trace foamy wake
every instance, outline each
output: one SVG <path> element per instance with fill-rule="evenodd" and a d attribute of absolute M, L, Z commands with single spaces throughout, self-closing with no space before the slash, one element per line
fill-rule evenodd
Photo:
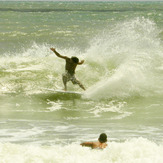
<path fill-rule="evenodd" d="M 0 158 L 1 162 L 8 163 L 64 163 L 84 163 L 82 162 L 91 163 L 100 163 L 98 162 L 105 163 L 163 163 L 163 145 L 158 145 L 146 139 L 142 138 L 136 138 L 122 143 L 114 142 L 108 142 L 108 147 L 103 150 L 94 150 L 84 147 L 82 147 L 78 144 L 72 144 L 64 146 L 46 146 L 24 145 L 20 145 L 8 143 L 0 143 Z"/>
<path fill-rule="evenodd" d="M 98 66 L 105 67 L 98 77 L 99 81 L 94 84 L 89 88 L 85 94 L 86 97 L 95 99 L 115 97 L 127 97 L 140 95 L 143 96 L 148 96 L 156 94 L 161 91 L 162 85 L 162 81 L 163 77 L 162 74 L 162 70 L 158 69 L 163 65 L 161 61 L 163 57 L 163 48 L 160 41 L 159 37 L 159 30 L 157 26 L 153 21 L 143 18 L 138 18 L 123 22 L 121 22 L 111 29 L 107 30 L 101 35 L 95 39 L 91 46 L 86 53 L 87 59 L 95 62 Z M 98 69 L 94 68 L 94 72 L 92 74 L 94 75 Z"/>

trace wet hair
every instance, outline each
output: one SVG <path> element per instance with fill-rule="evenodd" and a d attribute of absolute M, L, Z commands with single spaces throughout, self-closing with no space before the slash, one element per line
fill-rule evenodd
<path fill-rule="evenodd" d="M 71 58 L 74 63 L 79 63 L 79 59 L 76 57 L 72 56 Z"/>
<path fill-rule="evenodd" d="M 107 135 L 104 133 L 100 134 L 100 135 L 98 139 L 101 143 L 103 143 L 107 142 Z"/>

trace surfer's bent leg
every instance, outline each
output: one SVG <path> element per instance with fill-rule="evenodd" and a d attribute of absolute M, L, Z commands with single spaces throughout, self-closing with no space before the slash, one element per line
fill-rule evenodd
<path fill-rule="evenodd" d="M 73 84 L 78 84 L 84 91 L 85 89 L 85 88 L 81 83 L 80 81 L 75 78 L 75 77 L 74 75 L 71 79 L 71 80 Z"/>

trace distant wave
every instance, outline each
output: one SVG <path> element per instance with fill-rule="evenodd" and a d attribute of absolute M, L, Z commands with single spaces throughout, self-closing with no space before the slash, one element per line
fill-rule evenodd
<path fill-rule="evenodd" d="M 0 11 L 9 12 L 7 11 L 18 12 L 121 12 L 132 11 L 130 12 L 134 11 L 132 12 L 139 11 L 147 11 L 150 9 L 146 10 L 148 9 L 139 8 L 135 9 L 131 8 L 115 9 L 107 9 L 103 10 L 99 9 L 100 10 L 94 9 L 89 10 L 85 9 L 64 9 L 66 8 L 60 9 L 41 9 L 43 8 L 37 9 L 31 9 L 25 8 L 21 9 L 9 8 L 0 8 Z M 159 10 L 162 11 L 162 9 L 151 9 L 150 11 L 156 10 L 159 11 Z"/>

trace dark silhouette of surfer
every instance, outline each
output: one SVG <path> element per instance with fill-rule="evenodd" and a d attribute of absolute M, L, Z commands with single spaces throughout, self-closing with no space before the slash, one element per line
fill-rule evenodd
<path fill-rule="evenodd" d="M 65 68 L 65 72 L 62 76 L 62 78 L 64 86 L 64 89 L 66 92 L 67 88 L 67 82 L 70 81 L 74 84 L 78 84 L 84 91 L 85 89 L 85 87 L 81 84 L 79 80 L 76 79 L 75 74 L 75 70 L 78 64 L 79 65 L 80 65 L 84 63 L 84 60 L 81 60 L 80 63 L 78 58 L 73 56 L 70 58 L 66 56 L 64 56 L 58 53 L 55 48 L 50 48 L 56 55 L 57 56 L 63 59 L 65 59 L 66 63 Z"/>

